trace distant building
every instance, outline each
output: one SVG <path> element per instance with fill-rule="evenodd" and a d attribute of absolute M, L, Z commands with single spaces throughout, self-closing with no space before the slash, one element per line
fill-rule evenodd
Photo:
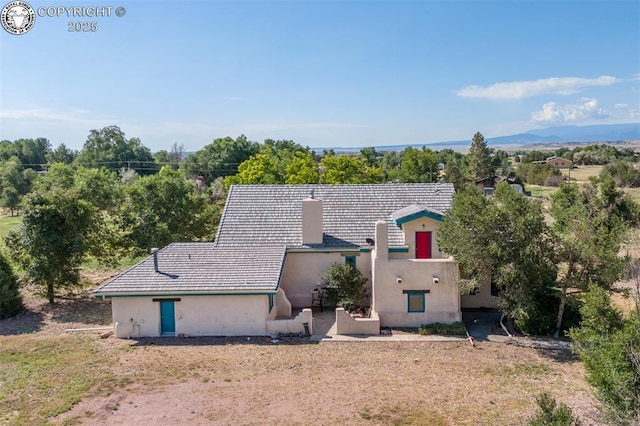
<path fill-rule="evenodd" d="M 572 166 L 572 161 L 563 158 L 561 157 L 553 156 L 548 158 L 544 161 L 548 164 L 551 164 L 561 169 L 570 169 Z"/>

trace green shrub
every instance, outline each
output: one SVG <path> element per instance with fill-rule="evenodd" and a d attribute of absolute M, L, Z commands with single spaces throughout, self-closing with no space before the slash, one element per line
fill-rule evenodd
<path fill-rule="evenodd" d="M 600 174 L 601 176 L 608 175 L 612 177 L 616 184 L 616 186 L 625 187 L 636 187 L 640 186 L 640 171 L 636 169 L 632 163 L 624 160 L 619 160 L 612 163 L 606 164 L 603 168 Z"/>
<path fill-rule="evenodd" d="M 19 292 L 19 287 L 17 279 L 10 265 L 2 254 L 0 254 L 0 319 L 5 319 L 14 316 L 23 310 L 22 298 Z"/>
<path fill-rule="evenodd" d="M 441 335 L 466 335 L 466 328 L 462 322 L 455 322 L 451 324 L 445 324 L 437 322 L 431 324 L 421 325 L 418 329 L 419 334 L 424 335 L 432 335 L 436 334 Z"/>
<path fill-rule="evenodd" d="M 368 301 L 366 288 L 367 278 L 363 277 L 360 271 L 348 264 L 340 264 L 336 263 L 329 267 L 322 277 L 327 303 L 331 306 L 343 307 L 346 311 L 353 311 L 357 309 L 363 309 L 367 308 Z"/>
<path fill-rule="evenodd" d="M 592 285 L 585 297 L 585 302 L 582 310 L 583 320 L 580 327 L 572 329 L 570 333 L 573 343 L 573 349 L 583 362 L 587 373 L 587 380 L 596 390 L 596 395 L 605 405 L 614 421 L 621 424 L 638 422 L 640 418 L 640 317 L 637 310 L 625 319 L 620 312 L 612 306 L 610 297 L 605 290 Z"/>
<path fill-rule="evenodd" d="M 546 180 L 555 177 L 562 179 L 562 173 L 557 167 L 551 164 L 543 163 L 531 163 L 521 162 L 516 169 L 516 176 L 526 183 L 529 184 L 543 185 Z M 552 183 L 552 180 L 547 181 Z"/>
<path fill-rule="evenodd" d="M 571 409 L 564 404 L 558 404 L 554 398 L 545 391 L 536 398 L 538 406 L 538 410 L 534 417 L 530 418 L 528 422 L 529 426 L 565 426 L 580 425 L 579 419 L 573 415 Z"/>

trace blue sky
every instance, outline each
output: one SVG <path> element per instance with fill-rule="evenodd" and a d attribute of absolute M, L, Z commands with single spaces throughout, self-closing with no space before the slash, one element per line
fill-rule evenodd
<path fill-rule="evenodd" d="M 307 147 L 345 147 L 469 140 L 477 130 L 488 138 L 550 126 L 640 122 L 640 1 L 582 1 L 526 2 L 514 1 L 309 1 L 233 1 L 39 2 L 28 0 L 33 8 L 87 6 L 112 7 L 111 17 L 38 16 L 32 29 L 24 35 L 11 35 L 0 28 L 0 139 L 47 137 L 55 147 L 61 143 L 80 150 L 90 130 L 116 124 L 130 137 L 138 137 L 153 151 L 169 148 L 176 141 L 190 151 L 198 150 L 218 137 L 245 135 L 252 140 L 291 139 Z M 68 32 L 69 22 L 97 22 L 97 32 Z M 123 17 L 114 16 L 118 5 L 127 9 Z"/>

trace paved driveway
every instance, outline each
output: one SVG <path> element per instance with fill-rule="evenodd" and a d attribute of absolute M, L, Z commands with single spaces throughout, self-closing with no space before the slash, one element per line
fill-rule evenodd
<path fill-rule="evenodd" d="M 491 333 L 491 328 L 494 323 L 500 319 L 502 313 L 496 312 L 483 312 L 465 311 L 463 314 L 463 321 L 470 335 L 478 341 L 486 341 Z"/>

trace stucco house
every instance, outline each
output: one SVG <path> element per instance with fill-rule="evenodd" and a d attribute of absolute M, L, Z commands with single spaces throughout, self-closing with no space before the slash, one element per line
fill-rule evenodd
<path fill-rule="evenodd" d="M 360 322 L 344 323 L 343 330 L 377 332 L 381 326 L 415 326 L 435 322 L 449 323 L 461 320 L 461 299 L 468 307 L 479 307 L 491 302 L 489 295 L 460 296 L 457 284 L 458 264 L 439 250 L 436 237 L 444 212 L 450 207 L 454 191 L 453 184 L 412 184 L 342 185 L 241 185 L 231 186 L 214 243 L 175 243 L 155 252 L 148 258 L 96 289 L 96 297 L 111 299 L 115 332 L 117 337 L 133 337 L 171 335 L 265 335 L 286 332 L 306 332 L 313 328 L 312 293 L 322 285 L 321 275 L 334 263 L 348 263 L 359 269 L 368 280 L 371 299 L 371 317 Z"/>

